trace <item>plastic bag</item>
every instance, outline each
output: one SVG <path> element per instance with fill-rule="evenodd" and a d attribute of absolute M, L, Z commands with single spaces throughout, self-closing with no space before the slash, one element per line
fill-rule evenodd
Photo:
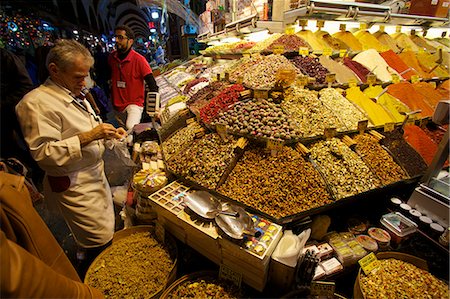
<path fill-rule="evenodd" d="M 105 165 L 105 174 L 109 182 L 110 186 L 120 186 L 124 185 L 131 180 L 134 168 L 137 165 L 132 161 L 126 142 L 123 142 L 115 140 L 109 140 L 106 142 L 106 146 L 103 158 Z"/>

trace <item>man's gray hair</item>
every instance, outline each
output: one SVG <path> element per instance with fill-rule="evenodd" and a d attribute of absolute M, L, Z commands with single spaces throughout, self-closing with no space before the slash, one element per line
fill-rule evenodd
<path fill-rule="evenodd" d="M 91 67 L 94 63 L 94 59 L 89 51 L 85 46 L 74 40 L 65 39 L 61 39 L 56 42 L 55 46 L 51 49 L 47 57 L 46 62 L 46 66 L 48 67 L 50 63 L 54 63 L 63 70 L 67 70 L 73 63 L 75 58 L 79 55 L 83 56 L 85 58 L 86 62 L 91 64 Z"/>

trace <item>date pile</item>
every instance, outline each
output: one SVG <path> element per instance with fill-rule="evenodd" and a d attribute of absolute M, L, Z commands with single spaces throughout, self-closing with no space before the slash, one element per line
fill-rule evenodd
<path fill-rule="evenodd" d="M 302 73 L 316 79 L 317 84 L 324 84 L 326 79 L 326 75 L 330 72 L 318 61 L 320 60 L 316 57 L 308 56 L 304 57 L 302 56 L 297 56 L 291 60 L 296 67 L 301 70 Z"/>
<path fill-rule="evenodd" d="M 383 185 L 391 184 L 401 180 L 407 178 L 407 174 L 403 170 L 393 159 L 388 152 L 385 151 L 376 138 L 367 133 L 356 135 L 353 139 L 356 143 L 356 150 L 363 160 L 378 177 Z"/>
<path fill-rule="evenodd" d="M 355 195 L 362 192 L 377 188 L 380 184 L 379 180 L 357 154 L 351 150 L 348 146 L 337 138 L 330 139 L 317 142 L 310 147 L 311 157 L 317 164 L 324 175 L 326 180 L 333 190 L 337 199 L 340 199 Z"/>
<path fill-rule="evenodd" d="M 296 35 L 292 34 L 284 34 L 270 44 L 265 50 L 265 51 L 270 52 L 272 52 L 276 46 L 283 46 L 284 48 L 284 52 L 298 52 L 299 48 L 304 47 L 311 49 L 310 45 L 303 39 L 300 37 Z"/>
<path fill-rule="evenodd" d="M 263 99 L 258 100 L 254 99 L 246 102 L 239 102 L 234 105 L 233 108 L 226 112 L 219 113 L 217 118 L 212 121 L 211 125 L 221 124 L 226 125 L 228 131 L 242 135 L 249 135 L 252 137 L 259 137 L 274 138 L 288 140 L 296 138 L 296 133 L 294 129 L 291 125 L 288 117 L 282 110 L 280 104 L 276 104 L 270 99 L 267 100 Z"/>
<path fill-rule="evenodd" d="M 277 73 L 281 70 L 292 71 L 299 75 L 301 74 L 299 70 L 285 57 L 281 55 L 276 55 L 272 54 L 267 56 L 260 62 L 252 67 L 244 74 L 243 83 L 248 87 L 255 89 L 270 89 L 275 86 Z"/>
<path fill-rule="evenodd" d="M 182 176 L 187 179 L 191 180 L 206 188 L 213 189 L 215 188 L 225 170 L 230 163 L 233 156 L 233 148 L 234 140 L 224 141 L 216 134 L 214 133 L 208 134 L 199 139 L 195 139 L 185 150 L 179 152 L 167 161 L 167 167 L 172 171 Z"/>
<path fill-rule="evenodd" d="M 209 103 L 204 106 L 200 109 L 200 116 L 203 122 L 210 123 L 212 119 L 216 117 L 219 112 L 224 112 L 228 110 L 232 104 L 236 103 L 239 99 L 240 95 L 239 93 L 245 89 L 241 84 L 235 84 L 229 87 L 228 87 L 221 92 L 216 96 L 209 101 Z"/>
<path fill-rule="evenodd" d="M 194 122 L 179 130 L 170 137 L 163 142 L 162 143 L 162 147 L 165 159 L 168 160 L 176 153 L 183 150 L 187 146 L 194 140 L 196 132 L 202 129 L 201 125 L 196 122 Z"/>
<path fill-rule="evenodd" d="M 281 104 L 282 109 L 285 111 L 291 121 L 293 127 L 300 132 L 300 137 L 310 137 L 319 136 L 323 134 L 325 128 L 337 127 L 337 131 L 346 131 L 347 129 L 328 107 L 323 104 L 324 103 L 318 99 L 318 92 L 296 87 L 292 87 L 286 91 L 284 100 Z"/>
<path fill-rule="evenodd" d="M 223 185 L 218 188 L 219 192 L 257 210 L 277 218 L 288 216 L 319 207 L 332 203 L 332 199 L 327 191 L 325 183 L 322 178 L 310 162 L 306 161 L 298 152 L 288 147 L 283 147 L 283 149 L 277 156 L 273 156 L 259 148 L 254 148 L 245 152 L 243 157 L 237 164 Z"/>
<path fill-rule="evenodd" d="M 340 90 L 332 88 L 325 88 L 319 91 L 320 98 L 322 102 L 336 113 L 347 128 L 349 130 L 357 130 L 357 125 L 359 121 L 366 120 L 367 118 L 363 113 L 341 94 Z"/>

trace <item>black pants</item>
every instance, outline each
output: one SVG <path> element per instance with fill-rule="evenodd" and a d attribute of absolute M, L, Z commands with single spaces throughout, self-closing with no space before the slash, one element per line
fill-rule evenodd
<path fill-rule="evenodd" d="M 97 256 L 104 250 L 112 244 L 112 241 L 110 241 L 104 245 L 96 247 L 88 248 L 79 248 L 77 254 L 77 272 L 83 282 L 87 271 L 89 267 Z"/>

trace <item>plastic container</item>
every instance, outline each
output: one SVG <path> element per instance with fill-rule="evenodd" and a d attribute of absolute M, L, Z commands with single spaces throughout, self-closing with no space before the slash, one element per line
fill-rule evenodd
<path fill-rule="evenodd" d="M 405 216 L 409 215 L 409 211 L 413 208 L 407 204 L 404 203 L 400 204 L 400 212 Z"/>
<path fill-rule="evenodd" d="M 374 252 L 378 250 L 378 245 L 376 241 L 374 239 L 367 235 L 360 235 L 356 237 L 356 239 L 361 245 L 366 250 Z"/>
<path fill-rule="evenodd" d="M 398 198 L 394 197 L 390 199 L 390 206 L 393 211 L 400 211 L 400 205 L 404 202 Z"/>
<path fill-rule="evenodd" d="M 417 225 L 409 219 L 400 213 L 396 212 L 394 213 L 390 213 L 382 216 L 381 220 L 381 224 L 386 228 L 388 232 L 391 236 L 391 241 L 398 244 L 405 240 L 412 234 L 417 231 Z"/>
<path fill-rule="evenodd" d="M 383 229 L 374 227 L 370 228 L 369 227 L 368 234 L 369 236 L 375 240 L 376 240 L 380 249 L 385 249 L 390 245 L 391 237 L 388 232 Z"/>
<path fill-rule="evenodd" d="M 419 219 L 419 228 L 424 232 L 428 232 L 430 225 L 432 222 L 431 218 L 430 218 L 426 216 L 420 216 Z"/>
<path fill-rule="evenodd" d="M 409 215 L 408 219 L 409 218 L 417 224 L 419 224 L 420 218 L 423 215 L 420 212 L 414 209 L 412 209 L 409 211 Z"/>

